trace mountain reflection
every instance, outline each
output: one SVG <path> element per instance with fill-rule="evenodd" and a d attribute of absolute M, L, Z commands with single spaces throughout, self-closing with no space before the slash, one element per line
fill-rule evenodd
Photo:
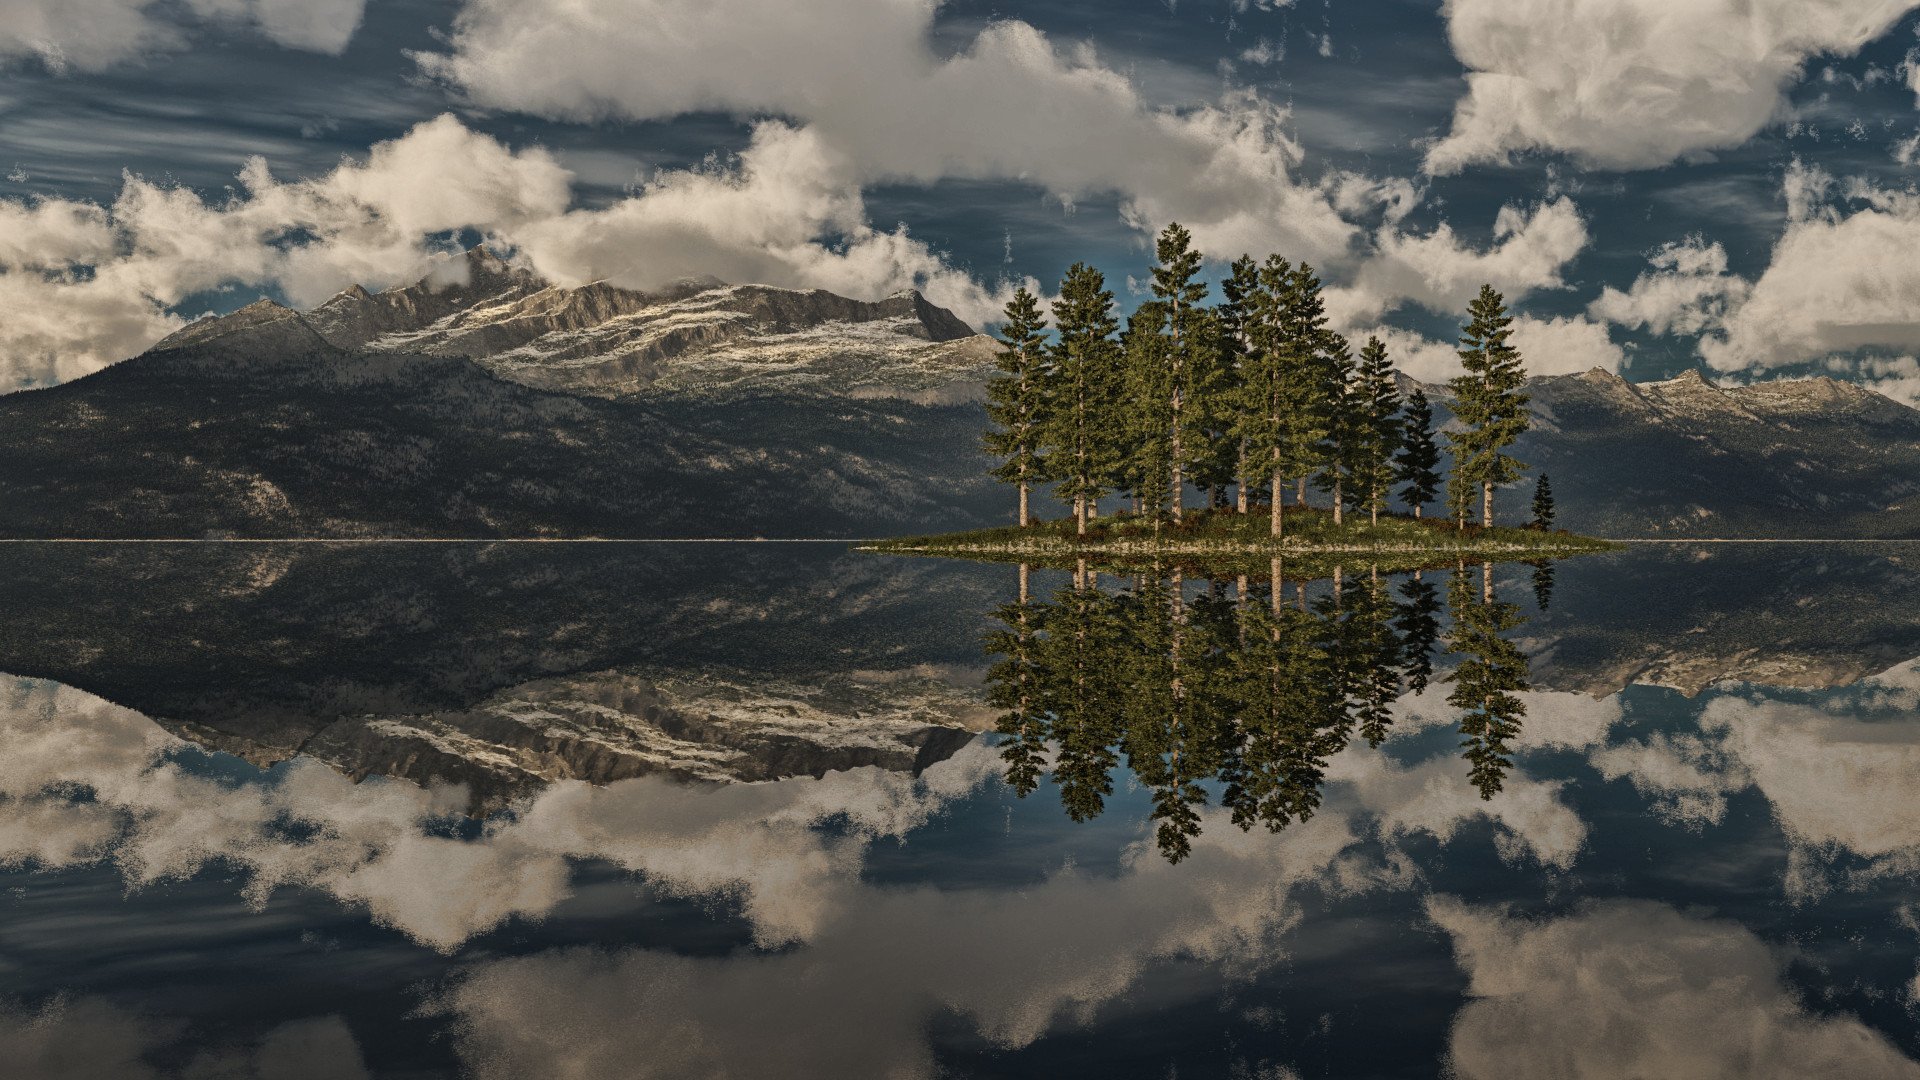
<path fill-rule="evenodd" d="M 1336 570 L 1331 585 L 1312 597 L 1306 582 L 1288 583 L 1276 558 L 1266 578 L 1190 579 L 1181 571 L 1103 576 L 1083 565 L 1047 600 L 1034 599 L 1030 566 L 1019 567 L 1019 599 L 994 611 L 999 626 L 987 637 L 989 702 L 997 709 L 1006 782 L 1021 797 L 1033 793 L 1049 771 L 1067 815 L 1082 822 L 1102 814 L 1120 763 L 1149 794 L 1157 847 L 1173 863 L 1190 855 L 1203 810 L 1214 797 L 1238 828 L 1277 832 L 1318 810 L 1329 760 L 1357 737 L 1375 748 L 1386 740 L 1402 693 L 1424 694 L 1434 674 L 1434 654 L 1440 644 L 1459 661 L 1446 676 L 1448 705 L 1457 710 L 1467 779 L 1487 801 L 1501 791 L 1526 709 L 1519 695 L 1530 689 L 1527 657 L 1511 638 L 1525 620 L 1516 605 L 1499 600 L 1492 564 L 1457 567 L 1446 576 L 1447 634 L 1442 640 L 1439 589 L 1418 572 L 1394 588 L 1375 568 L 1358 575 Z"/>

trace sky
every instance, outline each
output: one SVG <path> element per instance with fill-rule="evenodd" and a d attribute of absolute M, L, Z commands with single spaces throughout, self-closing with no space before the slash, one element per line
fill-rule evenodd
<path fill-rule="evenodd" d="M 1216 278 L 1234 256 L 1275 252 L 1319 271 L 1336 328 L 1356 338 L 1378 334 L 1410 375 L 1445 378 L 1466 301 L 1487 281 L 1507 295 L 1528 367 L 1543 375 L 1603 368 L 1639 382 L 1696 370 L 1727 384 L 1825 373 L 1920 401 L 1920 0 L 1000 0 L 0 0 L 0 391 L 61 383 L 139 353 L 187 320 L 268 296 L 301 308 L 354 284 L 376 289 L 459 274 L 461 247 L 484 240 L 563 286 L 601 279 L 642 290 L 698 274 L 873 298 L 913 287 L 986 329 L 1015 286 L 1050 292 L 1075 260 L 1101 268 L 1125 309 L 1141 300 L 1155 232 L 1175 220 L 1191 229 Z"/>

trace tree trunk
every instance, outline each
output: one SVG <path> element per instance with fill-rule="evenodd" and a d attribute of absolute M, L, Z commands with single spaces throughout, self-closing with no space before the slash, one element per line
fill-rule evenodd
<path fill-rule="evenodd" d="M 1482 587 L 1483 602 L 1487 604 L 1493 603 L 1494 599 L 1493 566 L 1492 562 L 1482 562 Z"/>
<path fill-rule="evenodd" d="M 1416 519 L 1420 519 L 1422 516 L 1422 509 L 1420 504 L 1416 503 L 1413 508 L 1413 515 Z"/>
<path fill-rule="evenodd" d="M 1270 602 L 1272 612 L 1275 616 L 1279 615 L 1282 609 L 1283 593 L 1283 580 L 1281 557 L 1275 556 L 1270 559 L 1270 572 L 1272 584 Z M 1277 638 L 1277 622 L 1274 631 Z"/>
<path fill-rule="evenodd" d="M 1090 520 L 1099 518 L 1099 499 L 1096 497 L 1088 500 L 1088 506 L 1087 515 Z"/>
<path fill-rule="evenodd" d="M 1248 497 L 1248 479 L 1246 444 L 1243 438 L 1239 443 L 1237 498 L 1237 512 L 1243 515 L 1247 513 L 1249 508 Z"/>
<path fill-rule="evenodd" d="M 1019 603 L 1023 609 L 1021 617 L 1024 625 L 1025 615 L 1024 608 L 1028 605 L 1030 597 L 1030 565 L 1023 562 L 1018 565 Z"/>
<path fill-rule="evenodd" d="M 1018 486 L 1019 500 L 1019 527 L 1025 530 L 1029 525 L 1029 485 L 1023 480 Z"/>
<path fill-rule="evenodd" d="M 1076 535 L 1084 536 L 1086 532 L 1087 516 L 1085 495 L 1076 495 L 1074 506 L 1076 525 Z"/>
<path fill-rule="evenodd" d="M 1333 497 L 1333 523 L 1337 528 L 1343 524 L 1343 476 L 1336 470 L 1334 474 L 1334 481 L 1332 493 Z"/>
<path fill-rule="evenodd" d="M 1282 497 L 1282 481 L 1277 471 L 1271 476 L 1270 535 L 1274 538 L 1279 538 L 1283 536 L 1283 520 L 1282 509 L 1284 501 Z"/>
<path fill-rule="evenodd" d="M 1303 475 L 1297 480 L 1296 497 L 1296 505 L 1303 507 L 1307 505 L 1307 492 L 1308 478 Z"/>
<path fill-rule="evenodd" d="M 1494 523 L 1493 518 L 1493 484 L 1489 482 L 1482 482 L 1482 523 L 1484 528 L 1492 528 Z"/>

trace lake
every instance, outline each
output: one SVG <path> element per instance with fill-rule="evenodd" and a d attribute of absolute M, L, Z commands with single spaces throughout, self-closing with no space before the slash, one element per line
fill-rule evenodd
<path fill-rule="evenodd" d="M 0 1060 L 29 1077 L 1180 1077 L 1920 1077 L 1920 545 L 1648 545 L 1536 567 L 1522 562 L 1304 582 L 1046 569 L 866 554 L 838 544 L 25 544 L 6 545 L 0 590 Z"/>

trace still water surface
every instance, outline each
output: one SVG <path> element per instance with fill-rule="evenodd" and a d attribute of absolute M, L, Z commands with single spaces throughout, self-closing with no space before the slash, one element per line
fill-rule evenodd
<path fill-rule="evenodd" d="M 0 1060 L 22 1077 L 1321 1077 L 1920 1077 L 1920 550 L 1900 547 L 1649 547 L 1536 568 L 1521 564 L 1376 579 L 1359 565 L 1334 584 L 1075 574 L 1016 567 L 874 556 L 834 547 L 294 547 L 27 545 L 10 550 L 0 587 Z"/>

